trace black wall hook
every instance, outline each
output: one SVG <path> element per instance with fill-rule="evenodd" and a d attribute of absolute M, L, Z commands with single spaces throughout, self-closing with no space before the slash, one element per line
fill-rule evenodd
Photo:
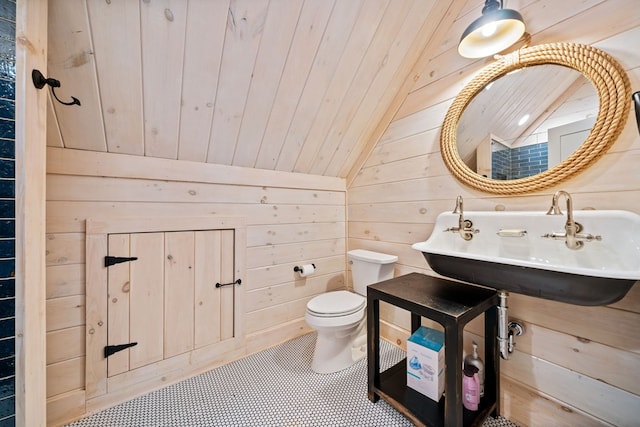
<path fill-rule="evenodd" d="M 61 87 L 60 81 L 52 78 L 45 78 L 43 74 L 39 70 L 35 69 L 32 72 L 32 78 L 34 85 L 37 89 L 42 89 L 45 85 L 49 85 L 54 98 L 59 102 L 64 105 L 76 105 L 80 106 L 81 104 L 77 98 L 72 96 L 72 101 L 68 102 L 64 102 L 57 97 L 55 93 L 54 88 Z"/>

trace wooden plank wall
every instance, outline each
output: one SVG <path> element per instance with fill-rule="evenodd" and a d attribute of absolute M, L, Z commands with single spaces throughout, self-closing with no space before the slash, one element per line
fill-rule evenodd
<path fill-rule="evenodd" d="M 497 197 L 467 188 L 455 180 L 445 168 L 439 150 L 439 127 L 454 96 L 488 60 L 473 61 L 458 56 L 455 46 L 465 26 L 479 15 L 483 1 L 469 1 L 451 27 L 389 127 L 348 189 L 348 249 L 363 248 L 396 254 L 399 258 L 396 275 L 416 271 L 432 274 L 421 254 L 411 249 L 410 244 L 427 238 L 432 231 L 436 214 L 454 209 L 456 195 L 464 196 L 466 210 L 546 210 L 555 191 L 561 188 L 572 193 L 575 208 L 623 209 L 640 213 L 640 140 L 632 112 L 624 131 L 612 149 L 591 168 L 577 177 L 548 190 L 516 197 Z M 517 339 L 516 351 L 508 361 L 502 361 L 502 414 L 521 425 L 530 426 L 636 425 L 640 416 L 640 389 L 637 372 L 640 362 L 640 285 L 636 285 L 622 301 L 606 307 L 580 307 L 513 294 L 509 297 L 510 317 L 521 319 L 526 324 L 527 333 Z M 640 89 L 640 51 L 636 48 L 640 35 L 640 18 L 635 0 L 598 1 L 571 0 L 561 1 L 522 1 L 515 5 L 524 15 L 534 44 L 565 41 L 591 44 L 613 55 L 627 71 L 634 91 Z M 401 345 L 409 327 L 409 314 L 388 308 L 384 312 L 387 323 L 383 334 Z M 467 329 L 466 345 L 483 330 L 474 324 Z"/>
<path fill-rule="evenodd" d="M 58 148 L 48 148 L 47 183 L 47 388 L 49 425 L 56 425 L 85 414 L 84 373 L 85 321 L 85 220 L 89 218 L 203 216 L 216 215 L 245 217 L 247 222 L 246 275 L 242 280 L 245 302 L 246 355 L 310 331 L 304 320 L 306 302 L 318 293 L 345 287 L 346 204 L 344 179 L 324 177 L 310 177 L 292 173 L 267 171 L 119 154 L 100 153 Z M 292 270 L 295 265 L 314 262 L 318 267 L 318 274 L 300 280 Z"/>

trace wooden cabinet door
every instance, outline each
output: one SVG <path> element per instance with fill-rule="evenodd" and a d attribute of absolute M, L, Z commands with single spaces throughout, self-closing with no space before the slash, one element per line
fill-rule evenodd
<path fill-rule="evenodd" d="M 134 343 L 138 344 L 109 356 L 107 360 L 108 377 L 112 377 L 235 337 L 235 311 L 236 285 L 216 287 L 216 284 L 233 283 L 235 279 L 234 244 L 234 230 L 206 230 L 150 233 L 112 234 L 108 235 L 108 255 L 119 257 L 137 257 L 135 261 L 120 263 L 109 267 L 107 275 L 108 321 L 107 344 L 111 346 Z"/>
<path fill-rule="evenodd" d="M 246 225 L 243 217 L 174 217 L 86 219 L 87 284 L 86 311 L 86 367 L 85 372 L 86 404 L 95 407 L 102 407 L 176 380 L 183 379 L 224 362 L 238 357 L 245 352 L 244 333 L 244 286 L 240 281 L 245 272 L 246 240 Z M 126 345 L 134 342 L 138 344 L 105 357 L 105 350 L 112 346 Z M 107 256 L 125 258 L 137 257 L 136 260 L 108 265 Z"/>

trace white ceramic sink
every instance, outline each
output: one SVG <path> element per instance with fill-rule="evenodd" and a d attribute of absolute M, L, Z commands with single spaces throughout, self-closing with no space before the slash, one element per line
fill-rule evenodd
<path fill-rule="evenodd" d="M 584 240 L 581 249 L 568 249 L 563 238 L 555 239 L 541 236 L 553 233 L 561 236 L 565 231 L 566 215 L 547 215 L 543 212 L 488 212 L 472 211 L 464 212 L 464 219 L 472 221 L 472 228 L 478 230 L 470 240 L 465 240 L 459 233 L 443 230 L 458 226 L 459 214 L 443 213 L 438 216 L 433 232 L 427 241 L 416 243 L 411 247 L 422 252 L 431 268 L 441 275 L 503 290 L 580 305 L 603 305 L 612 303 L 624 297 L 633 284 L 640 280 L 640 215 L 628 211 L 582 210 L 573 212 L 574 220 L 583 226 L 582 235 L 591 235 L 593 240 Z"/>

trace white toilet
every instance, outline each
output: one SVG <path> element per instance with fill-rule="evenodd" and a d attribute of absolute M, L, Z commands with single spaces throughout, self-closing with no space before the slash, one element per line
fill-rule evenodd
<path fill-rule="evenodd" d="M 361 249 L 357 249 L 348 252 L 352 273 L 353 284 L 355 293 L 348 291 L 335 291 L 316 296 L 308 302 L 305 317 L 307 324 L 317 330 L 317 339 L 312 362 L 312 370 L 318 373 L 330 373 L 339 371 L 348 367 L 366 354 L 366 340 L 354 347 L 354 343 L 357 337 L 362 336 L 366 338 L 365 316 L 366 296 L 366 287 L 370 284 L 393 278 L 394 264 L 397 260 L 397 256 L 389 255 Z"/>

